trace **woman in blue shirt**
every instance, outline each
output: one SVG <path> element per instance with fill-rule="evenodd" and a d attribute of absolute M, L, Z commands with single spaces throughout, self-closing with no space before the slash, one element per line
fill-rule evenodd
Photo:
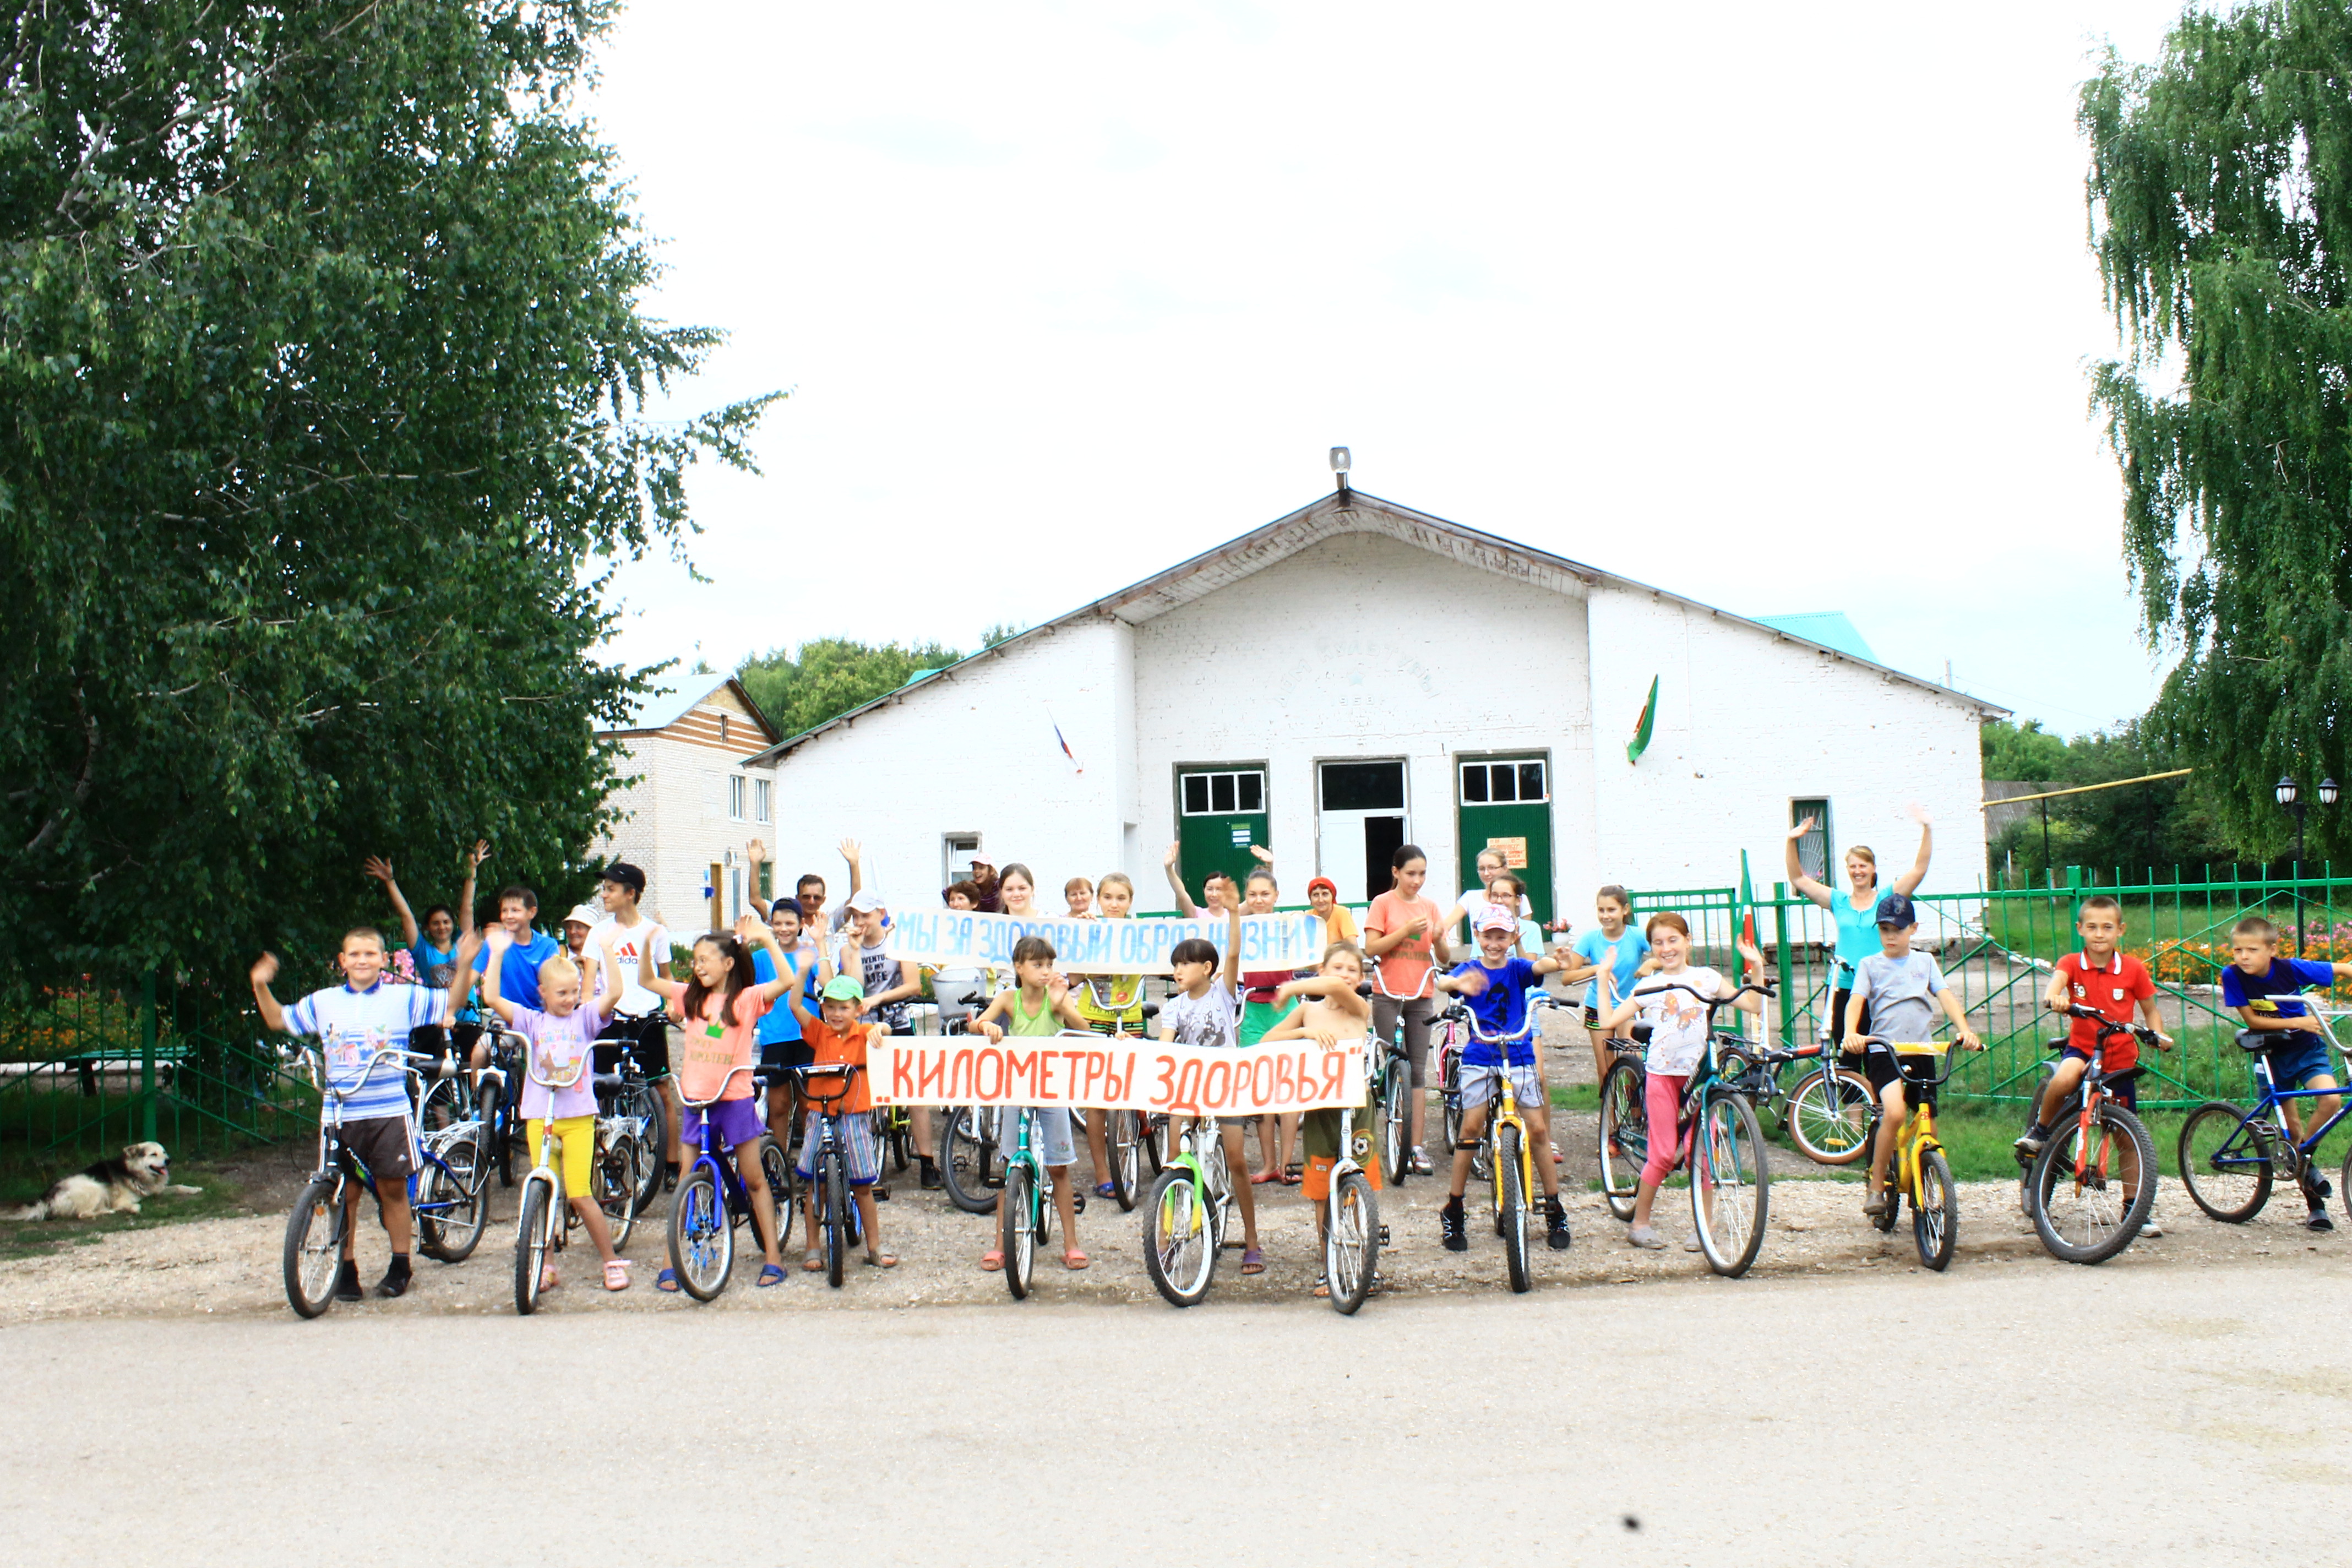
<path fill-rule="evenodd" d="M 1804 872 L 1799 856 L 1799 840 L 1817 828 L 1817 819 L 1808 816 L 1790 830 L 1786 844 L 1786 865 L 1790 885 L 1804 897 L 1832 913 L 1837 930 L 1836 963 L 1829 1030 L 1832 1041 L 1842 1044 L 1856 964 L 1883 950 L 1875 921 L 1879 900 L 1888 892 L 1911 895 L 1923 880 L 1930 863 L 1932 829 L 1929 816 L 1915 804 L 1906 814 L 1922 830 L 1915 865 L 1888 888 L 1881 888 L 1875 855 L 1867 846 L 1852 846 L 1843 858 L 1851 890 L 1842 894 Z"/>

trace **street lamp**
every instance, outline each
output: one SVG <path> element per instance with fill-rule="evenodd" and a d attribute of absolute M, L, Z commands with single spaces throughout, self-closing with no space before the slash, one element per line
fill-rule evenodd
<path fill-rule="evenodd" d="M 1329 449 L 1329 461 L 1331 468 L 1337 478 L 1337 487 L 1342 507 L 1350 505 L 1351 495 L 1349 473 L 1351 467 L 1351 452 L 1347 446 L 1335 446 Z"/>
<path fill-rule="evenodd" d="M 2301 798 L 2300 786 L 2291 774 L 2284 774 L 2274 786 L 2274 796 L 2279 805 L 2294 818 L 2297 831 L 2296 853 L 2293 866 L 2294 910 L 2294 954 L 2300 956 L 2304 932 L 2304 906 L 2300 888 L 2300 863 L 2305 851 L 2306 817 L 2309 807 Z M 2339 785 L 2330 777 L 2324 777 L 2316 790 L 2319 805 L 2323 809 L 2333 807 L 2340 797 Z"/>

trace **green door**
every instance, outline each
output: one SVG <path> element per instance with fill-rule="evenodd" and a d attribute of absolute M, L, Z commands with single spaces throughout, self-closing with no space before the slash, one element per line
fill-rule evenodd
<path fill-rule="evenodd" d="M 1268 847 L 1265 767 L 1261 763 L 1179 768 L 1178 775 L 1180 873 L 1188 890 L 1198 900 L 1209 872 L 1222 869 L 1240 881 L 1256 862 L 1248 851 L 1252 845 Z"/>
<path fill-rule="evenodd" d="M 1459 871 L 1458 892 L 1473 886 L 1477 852 L 1491 846 L 1503 853 L 1507 868 L 1523 881 L 1536 921 L 1548 924 L 1554 917 L 1555 900 L 1552 879 L 1551 810 L 1548 759 L 1539 756 L 1492 757 L 1457 761 Z"/>

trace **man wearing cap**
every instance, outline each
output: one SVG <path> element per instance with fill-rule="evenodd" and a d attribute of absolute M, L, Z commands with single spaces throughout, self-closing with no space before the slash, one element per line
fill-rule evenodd
<path fill-rule="evenodd" d="M 599 891 L 605 916 L 588 934 L 592 949 L 611 945 L 619 963 L 623 983 L 612 1020 L 601 1038 L 632 1043 L 632 1054 L 647 1079 L 657 1083 L 667 1107 L 666 1126 L 670 1184 L 682 1160 L 679 1131 L 683 1108 L 670 1069 L 663 999 L 639 983 L 639 954 L 650 951 L 655 965 L 666 968 L 669 961 L 669 935 L 658 922 L 641 915 L 638 905 L 646 883 L 644 872 L 631 863 L 615 860 L 603 868 Z"/>

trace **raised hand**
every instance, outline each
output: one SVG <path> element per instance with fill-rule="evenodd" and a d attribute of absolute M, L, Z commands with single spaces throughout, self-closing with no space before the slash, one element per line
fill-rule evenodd
<path fill-rule="evenodd" d="M 1254 844 L 1249 847 L 1250 855 L 1261 864 L 1270 868 L 1274 862 L 1275 856 L 1269 847 Z"/>
<path fill-rule="evenodd" d="M 1172 872 L 1176 867 L 1180 857 L 1181 842 L 1174 842 L 1170 845 L 1163 857 L 1163 868 Z"/>
<path fill-rule="evenodd" d="M 266 986 L 272 983 L 279 972 L 279 962 L 274 954 L 264 951 L 249 970 L 249 978 L 254 985 Z"/>
<path fill-rule="evenodd" d="M 489 858 L 490 847 L 488 839 L 478 839 L 466 857 L 470 868 L 477 868 Z"/>
<path fill-rule="evenodd" d="M 513 938 L 503 924 L 493 924 L 487 932 L 485 943 L 494 957 L 500 956 L 513 945 Z"/>
<path fill-rule="evenodd" d="M 363 873 L 388 885 L 394 881 L 394 868 L 389 859 L 377 856 L 369 856 L 363 862 Z"/>
<path fill-rule="evenodd" d="M 845 837 L 839 843 L 837 847 L 845 861 L 854 866 L 861 865 L 862 847 L 858 840 Z"/>
<path fill-rule="evenodd" d="M 1932 826 L 1931 816 L 1922 805 L 1915 802 L 1906 806 L 1906 815 L 1913 823 L 1925 828 Z"/>
<path fill-rule="evenodd" d="M 748 863 L 755 868 L 764 863 L 766 859 L 766 852 L 763 841 L 754 837 L 748 844 L 746 852 Z"/>
<path fill-rule="evenodd" d="M 1454 989 L 1465 996 L 1476 996 L 1482 994 L 1487 987 L 1487 980 L 1483 967 L 1474 967 L 1454 981 Z"/>
<path fill-rule="evenodd" d="M 767 928 L 753 916 L 747 912 L 739 916 L 734 928 L 734 935 L 739 943 L 746 947 L 758 945 L 760 937 L 766 932 Z"/>
<path fill-rule="evenodd" d="M 1793 841 L 1811 833 L 1817 828 L 1817 819 L 1810 816 L 1802 819 L 1788 831 L 1786 837 Z"/>

